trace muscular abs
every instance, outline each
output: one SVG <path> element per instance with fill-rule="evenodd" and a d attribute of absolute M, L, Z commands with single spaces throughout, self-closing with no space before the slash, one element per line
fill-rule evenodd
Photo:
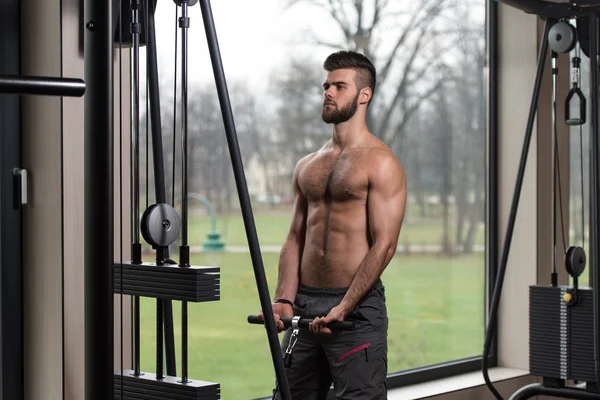
<path fill-rule="evenodd" d="M 306 199 L 308 210 L 307 214 L 305 243 L 300 268 L 300 284 L 313 287 L 346 287 L 350 285 L 356 271 L 369 249 L 369 234 L 367 216 L 368 175 L 366 165 L 367 157 L 365 149 L 348 149 L 341 151 L 327 150 L 316 153 L 303 167 L 298 176 L 298 184 Z"/>

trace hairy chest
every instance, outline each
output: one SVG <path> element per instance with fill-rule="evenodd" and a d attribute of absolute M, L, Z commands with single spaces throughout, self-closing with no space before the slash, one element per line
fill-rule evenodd
<path fill-rule="evenodd" d="M 367 195 L 368 183 L 368 171 L 366 168 L 366 158 L 359 153 L 355 153 L 335 155 L 326 153 L 318 155 L 307 163 L 299 175 L 298 180 L 299 185 L 304 195 L 308 201 L 316 202 L 320 201 L 329 202 L 338 202 L 356 199 L 365 199 Z"/>

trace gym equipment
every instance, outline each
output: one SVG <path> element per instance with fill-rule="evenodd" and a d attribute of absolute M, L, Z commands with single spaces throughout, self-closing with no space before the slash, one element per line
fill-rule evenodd
<path fill-rule="evenodd" d="M 150 206 L 143 214 L 141 220 L 141 229 L 144 240 L 155 248 L 167 248 L 176 241 L 179 233 L 179 229 L 180 221 L 179 216 L 174 208 L 167 203 L 160 203 Z"/>
<path fill-rule="evenodd" d="M 169 258 L 169 248 L 177 236 L 179 216 L 174 208 L 174 192 L 171 205 L 167 203 L 164 175 L 154 20 L 156 0 L 134 0 L 103 3 L 85 0 L 85 29 L 84 46 L 86 79 L 89 83 L 85 106 L 85 180 L 95 184 L 85 186 L 85 221 L 86 237 L 85 247 L 86 361 L 86 399 L 129 398 L 147 398 L 152 393 L 159 393 L 158 397 L 182 399 L 202 398 L 207 400 L 221 397 L 219 384 L 188 379 L 187 362 L 187 301 L 215 301 L 219 299 L 219 267 L 190 266 L 187 232 L 187 95 L 188 7 L 199 4 L 201 12 L 238 193 L 262 309 L 266 312 L 265 324 L 277 380 L 284 400 L 291 399 L 278 339 L 247 186 L 213 18 L 209 0 L 175 0 L 177 10 L 181 9 L 178 25 L 181 31 L 182 113 L 182 181 L 181 230 L 178 263 Z M 132 49 L 132 102 L 131 173 L 132 195 L 131 203 L 132 225 L 131 261 L 114 261 L 106 256 L 114 254 L 113 220 L 114 216 L 113 115 L 113 46 Z M 156 203 L 147 206 L 140 219 L 139 169 L 139 118 L 140 102 L 139 49 L 145 43 L 147 47 L 148 94 L 150 102 Z M 113 293 L 133 295 L 133 370 L 113 371 Z M 156 374 L 140 372 L 139 296 L 157 298 L 157 325 Z M 174 299 L 182 302 L 182 368 L 181 379 L 176 379 L 172 312 L 171 303 Z M 142 262 L 142 237 L 156 252 L 156 263 Z M 162 373 L 165 355 L 167 371 Z"/>
<path fill-rule="evenodd" d="M 598 388 L 600 373 L 600 308 L 598 293 L 600 286 L 598 252 L 599 236 L 597 219 L 600 214 L 599 194 L 600 176 L 597 172 L 600 148 L 598 110 L 598 62 L 596 56 L 591 57 L 590 76 L 591 87 L 596 89 L 591 96 L 591 140 L 590 249 L 592 288 L 581 288 L 578 284 L 578 278 L 584 270 L 587 259 L 582 247 L 572 246 L 565 253 L 565 267 L 573 279 L 572 287 L 557 284 L 556 263 L 556 242 L 551 285 L 534 285 L 530 287 L 530 373 L 543 378 L 543 383 L 525 386 L 513 394 L 511 400 L 524 400 L 536 395 L 547 395 L 561 398 L 580 399 L 600 399 Z M 538 57 L 538 64 L 518 172 L 500 264 L 490 308 L 489 322 L 486 332 L 482 362 L 482 370 L 486 384 L 496 399 L 502 398 L 489 379 L 487 363 L 497 321 L 496 316 L 513 233 L 540 89 L 548 47 L 552 49 L 554 151 L 553 162 L 558 166 L 556 143 L 556 61 L 559 53 L 570 52 L 578 41 L 582 51 L 587 54 L 597 54 L 599 32 L 598 22 L 599 4 L 590 1 L 561 3 L 538 0 L 497 0 L 528 13 L 536 14 L 546 23 Z M 574 76 L 573 89 L 566 98 L 567 107 L 574 96 L 580 96 L 583 101 L 578 118 L 573 118 L 566 112 L 565 119 L 566 125 L 580 125 L 585 123 L 585 99 L 577 85 L 579 76 Z M 567 21 L 571 19 L 578 21 L 576 30 Z M 578 384 L 569 387 L 566 380 L 576 380 Z M 574 67 L 579 72 L 579 61 L 575 58 Z M 556 241 L 556 220 L 555 222 L 554 240 Z M 554 171 L 556 183 L 556 166 Z M 581 26 L 587 26 L 587 31 Z"/>
<path fill-rule="evenodd" d="M 114 343 L 114 296 L 113 292 L 114 214 L 113 107 L 113 77 L 112 14 L 113 2 L 102 2 L 91 0 L 84 0 L 84 80 L 86 84 L 86 95 L 84 101 L 84 181 L 89 183 L 84 186 L 84 225 L 85 229 L 84 256 L 84 317 L 85 361 L 84 368 L 86 400 L 99 399 L 108 399 L 114 397 Z"/>
<path fill-rule="evenodd" d="M 579 56 L 575 56 L 572 61 L 573 66 L 572 79 L 572 86 L 565 100 L 565 123 L 570 126 L 581 125 L 585 124 L 587 107 L 586 99 L 583 93 L 579 87 L 580 71 L 580 64 L 581 60 Z M 571 116 L 571 109 L 572 103 L 579 101 L 578 116 Z"/>
<path fill-rule="evenodd" d="M 315 319 L 311 318 L 307 318 L 297 316 L 293 317 L 283 317 L 279 319 L 283 322 L 285 328 L 287 329 L 291 328 L 295 329 L 302 328 L 308 328 L 309 324 Z M 334 321 L 327 325 L 330 329 L 335 330 L 354 330 L 354 323 L 350 321 Z M 249 315 L 247 319 L 250 324 L 264 324 L 264 320 L 260 319 L 257 315 Z"/>
<path fill-rule="evenodd" d="M 80 97 L 84 95 L 85 91 L 85 83 L 82 79 L 46 77 L 16 76 L 0 75 L 0 93 L 24 94 L 37 95 L 61 96 L 68 97 Z"/>
<path fill-rule="evenodd" d="M 158 78 L 154 24 L 155 2 L 149 1 L 131 0 L 129 4 L 131 19 L 128 26 L 124 21 L 118 24 L 120 30 L 130 29 L 131 44 L 123 42 L 124 32 L 117 32 L 116 45 L 120 48 L 131 48 L 132 55 L 131 176 L 132 254 L 130 262 L 114 262 L 114 293 L 133 295 L 133 370 L 117 371 L 114 378 L 115 398 L 134 396 L 164 395 L 171 398 L 175 391 L 182 398 L 220 398 L 219 384 L 188 379 L 188 326 L 187 301 L 198 302 L 219 301 L 219 267 L 195 266 L 190 265 L 188 238 L 187 191 L 187 63 L 188 49 L 187 32 L 190 23 L 188 13 L 189 1 L 183 0 L 174 2 L 183 15 L 177 20 L 182 36 L 182 100 L 181 109 L 183 117 L 182 214 L 181 219 L 173 204 L 167 203 L 164 173 Z M 142 33 L 147 45 L 147 78 L 149 99 L 151 104 L 151 119 L 154 162 L 156 204 L 147 205 L 140 218 L 140 94 L 139 57 Z M 156 374 L 140 372 L 140 297 L 156 298 L 157 309 Z M 181 301 L 181 379 L 176 378 L 172 307 L 172 300 Z M 142 262 L 142 245 L 139 234 L 155 251 L 155 263 Z M 179 263 L 169 258 L 170 248 L 180 236 Z M 142 14 L 147 24 L 143 28 L 140 24 Z M 166 377 L 163 369 L 166 360 Z"/>
<path fill-rule="evenodd" d="M 314 318 L 309 318 L 297 316 L 292 317 L 281 317 L 280 319 L 283 323 L 285 330 L 293 329 L 287 346 L 282 357 L 285 368 L 291 367 L 293 350 L 295 346 L 300 329 L 308 329 L 310 323 L 314 321 Z M 354 330 L 355 326 L 354 322 L 348 321 L 334 321 L 326 325 L 332 330 Z M 247 318 L 249 324 L 265 324 L 264 320 L 259 318 L 258 315 L 249 315 Z M 278 389 L 279 385 L 277 385 L 273 393 L 273 399 Z"/>

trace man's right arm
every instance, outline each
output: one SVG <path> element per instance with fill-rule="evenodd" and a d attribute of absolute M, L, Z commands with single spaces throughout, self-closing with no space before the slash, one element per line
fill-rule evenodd
<path fill-rule="evenodd" d="M 293 211 L 290 228 L 281 250 L 278 271 L 278 277 L 274 300 L 277 299 L 283 299 L 293 303 L 297 293 L 299 282 L 300 265 L 305 241 L 306 222 L 307 212 L 307 203 L 301 190 L 298 183 L 298 176 L 308 156 L 298 162 L 294 171 L 293 178 L 294 202 Z M 293 316 L 293 307 L 288 304 L 279 302 L 272 305 L 273 312 L 278 332 L 284 331 L 284 326 L 280 319 L 281 317 L 285 317 L 289 318 Z M 260 319 L 264 318 L 262 311 L 258 314 Z"/>
<path fill-rule="evenodd" d="M 275 294 L 275 298 L 284 299 L 294 302 L 299 284 L 299 271 L 305 240 L 307 209 L 307 203 L 301 190 L 298 183 L 298 177 L 303 165 L 306 163 L 307 156 L 298 162 L 294 171 L 293 178 L 294 202 L 293 211 L 290 228 L 281 250 L 278 271 L 278 279 Z"/>

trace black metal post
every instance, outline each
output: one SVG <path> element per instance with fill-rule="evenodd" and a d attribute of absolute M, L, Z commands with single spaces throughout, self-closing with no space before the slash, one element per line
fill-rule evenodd
<path fill-rule="evenodd" d="M 598 36 L 599 32 L 598 23 L 598 17 L 596 13 L 591 13 L 589 19 L 589 26 L 590 84 L 591 110 L 590 129 L 590 237 L 589 244 L 591 276 L 593 292 L 594 315 L 593 319 L 594 329 L 594 356 L 596 383 L 600 383 L 600 317 L 599 292 L 600 288 L 599 259 L 598 260 L 600 246 L 599 241 L 598 218 L 600 215 L 600 204 L 598 203 L 599 195 L 598 191 L 600 186 L 600 175 L 598 171 L 599 164 L 600 140 L 598 136 L 599 132 L 598 83 Z"/>
<path fill-rule="evenodd" d="M 257 234 L 240 150 L 225 76 L 214 22 L 211 7 L 209 0 L 199 0 L 202 14 L 211 61 L 227 139 L 239 198 L 251 257 L 261 306 L 265 317 L 265 324 L 273 362 L 281 396 L 283 400 L 291 400 L 290 390 L 286 374 L 275 322 L 272 311 L 272 307 Z"/>
<path fill-rule="evenodd" d="M 496 328 L 499 303 L 513 235 L 524 177 L 533 130 L 533 126 L 537 110 L 537 106 L 546 57 L 548 49 L 548 37 L 550 28 L 552 24 L 551 20 L 546 20 L 545 26 L 538 57 L 538 63 L 536 76 L 533 91 L 519 166 L 517 174 L 517 178 L 510 211 L 508 224 L 503 247 L 501 262 L 495 282 L 494 292 L 491 302 L 488 326 L 486 332 L 484 343 L 484 349 L 482 359 L 482 370 L 486 384 L 496 399 L 502 400 L 502 398 L 493 385 L 489 377 L 488 370 L 488 358 L 491 347 L 492 339 Z"/>
<path fill-rule="evenodd" d="M 37 95 L 61 96 L 72 97 L 80 97 L 84 95 L 86 86 L 83 80 L 70 78 L 42 77 L 22 76 L 0 75 L 0 93 L 24 94 Z"/>
<path fill-rule="evenodd" d="M 85 186 L 84 190 L 85 202 L 85 255 L 84 272 L 85 336 L 85 400 L 106 400 L 114 397 L 113 370 L 114 356 L 113 273 L 114 236 L 113 227 L 114 211 L 113 160 L 113 58 L 112 1 L 85 0 L 84 7 L 85 32 L 84 37 L 84 78 L 87 85 L 84 107 L 84 154 Z"/>
<path fill-rule="evenodd" d="M 160 102 L 160 95 L 158 71 L 155 25 L 154 15 L 155 15 L 154 0 L 147 0 L 148 5 L 147 38 L 147 63 L 149 90 L 150 114 L 152 141 L 152 150 L 154 165 L 155 193 L 157 203 L 166 203 L 166 193 L 164 167 Z"/>

